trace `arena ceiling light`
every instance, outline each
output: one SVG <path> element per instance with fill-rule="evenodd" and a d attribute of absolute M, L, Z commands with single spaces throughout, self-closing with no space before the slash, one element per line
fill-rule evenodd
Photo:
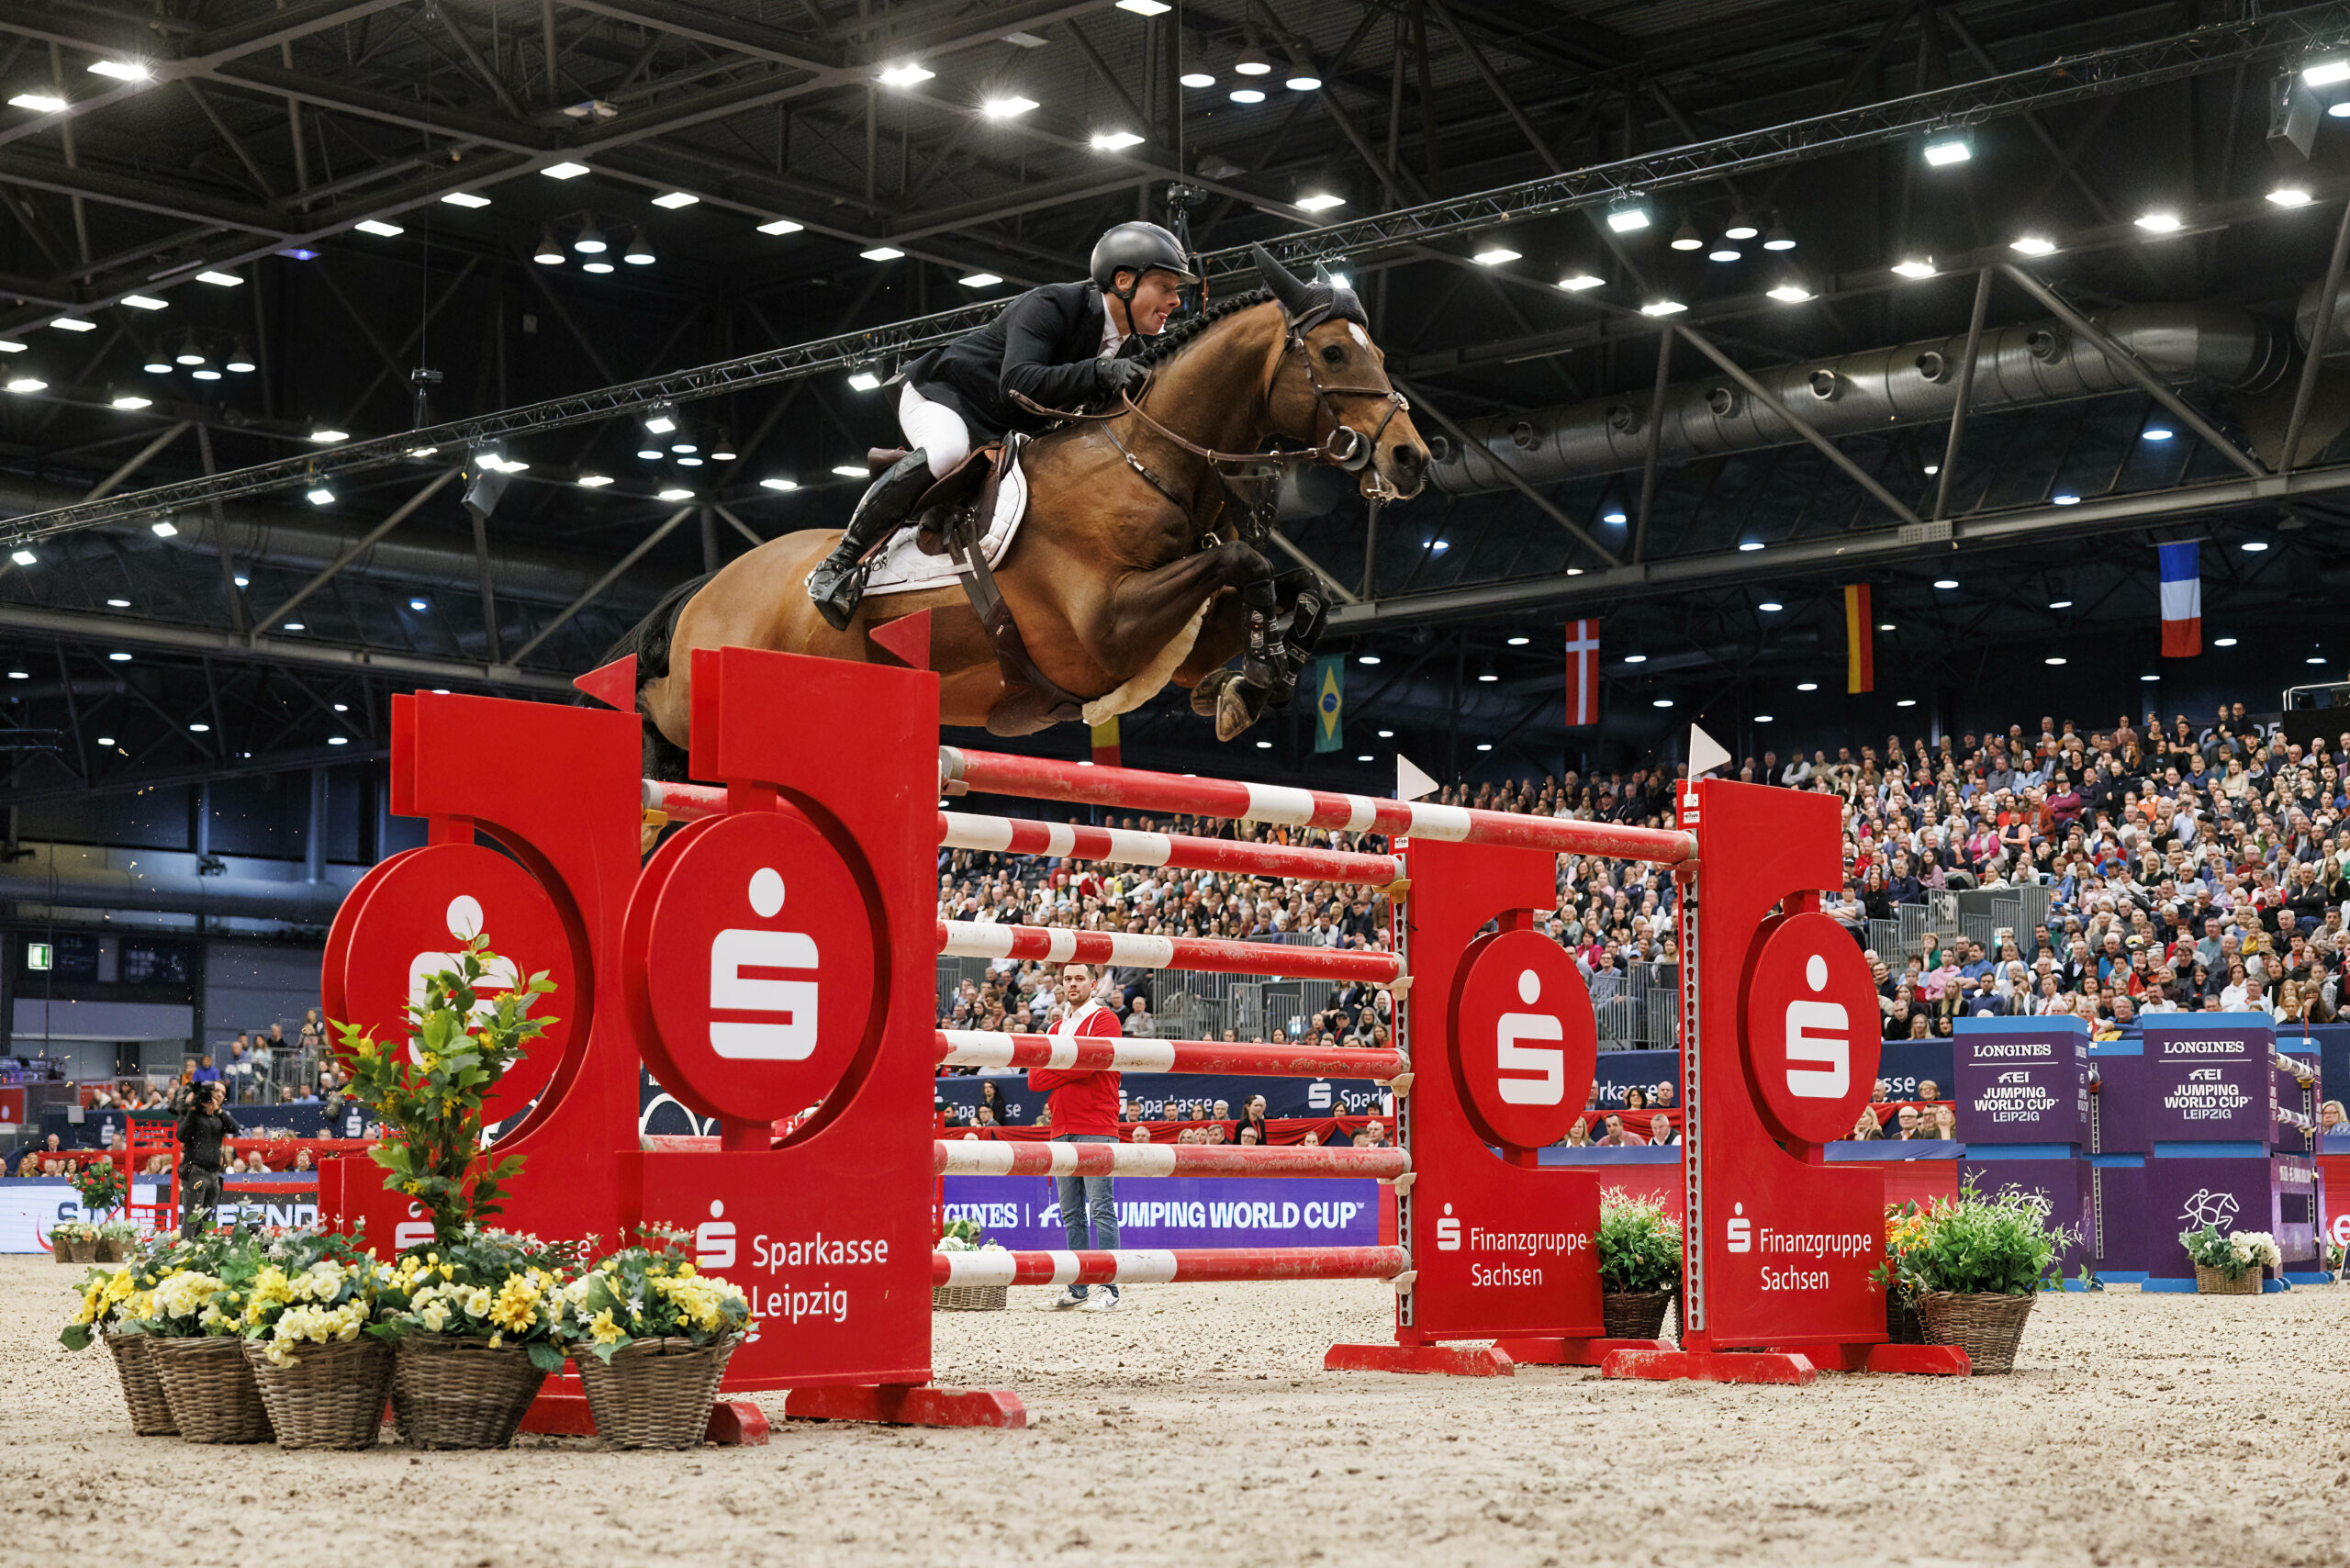
<path fill-rule="evenodd" d="M 151 74 L 151 68 L 141 62 L 104 58 L 92 62 L 87 68 L 90 73 L 118 80 L 136 82 L 149 80 Z"/>
<path fill-rule="evenodd" d="M 640 228 L 632 232 L 621 256 L 622 261 L 629 264 L 641 266 L 653 264 L 656 258 L 646 233 Z"/>
<path fill-rule="evenodd" d="M 1752 553 L 1762 551 L 1764 547 L 1763 542 L 1753 540 L 1747 540 L 1740 543 L 1737 546 L 1738 551 L 1741 553 Z"/>
<path fill-rule="evenodd" d="M 1528 645 L 1532 640 L 1528 637 L 1524 635 L 1514 635 L 1506 639 L 1507 645 L 1515 647 Z"/>
<path fill-rule="evenodd" d="M 1790 277 L 1784 280 L 1767 291 L 1768 297 L 1785 304 L 1805 303 L 1816 297 L 1799 279 Z"/>
<path fill-rule="evenodd" d="M 1198 89 L 1212 87 L 1216 84 L 1216 77 L 1211 73 L 1194 71 L 1182 74 L 1179 79 L 1180 84 L 1184 86 Z"/>
<path fill-rule="evenodd" d="M 491 199 L 475 193 L 466 191 L 456 191 L 444 194 L 440 199 L 442 203 L 468 209 L 477 209 L 491 205 Z"/>
<path fill-rule="evenodd" d="M 2135 226 L 2150 233 L 2158 234 L 2175 233 L 2183 227 L 2183 220 L 2176 210 L 2165 208 L 2147 211 L 2133 219 Z"/>
<path fill-rule="evenodd" d="M 1774 716 L 1766 713 L 1761 713 L 1753 716 L 1752 722 L 1759 724 L 1774 722 Z"/>
<path fill-rule="evenodd" d="M 797 480 L 780 476 L 770 476 L 760 479 L 759 484 L 762 488 L 787 493 L 797 491 L 800 487 Z"/>
<path fill-rule="evenodd" d="M 81 319 L 67 317 L 60 317 L 48 323 L 50 328 L 80 333 L 95 330 L 95 323 Z"/>
<path fill-rule="evenodd" d="M 578 177 L 590 172 L 587 165 L 566 161 L 551 165 L 541 172 L 547 177 L 560 181 L 565 181 Z"/>
<path fill-rule="evenodd" d="M 1285 78 L 1284 85 L 1287 89 L 1295 92 L 1310 92 L 1319 90 L 1323 85 L 1322 78 L 1306 72 Z"/>
<path fill-rule="evenodd" d="M 1651 212 L 1646 202 L 1638 198 L 1626 197 L 1610 204 L 1605 218 L 1610 230 L 1620 234 L 1635 232 L 1649 228 L 1652 221 Z"/>
<path fill-rule="evenodd" d="M 1317 189 L 1301 195 L 1296 200 L 1295 205 L 1305 211 L 1316 213 L 1345 205 L 1347 200 L 1345 196 L 1326 190 Z"/>
<path fill-rule="evenodd" d="M 60 95 L 29 92 L 12 96 L 8 101 L 10 106 L 43 113 L 62 112 L 70 106 L 68 100 Z"/>
<path fill-rule="evenodd" d="M 2244 541 L 2240 547 L 2245 553 L 2264 553 L 2271 547 L 2266 541 L 2255 539 Z"/>
<path fill-rule="evenodd" d="M 12 553 L 11 559 L 19 567 L 29 567 L 37 564 L 39 558 L 34 552 L 28 549 L 19 549 Z M 109 655 L 120 659 L 128 659 L 128 655 Z"/>
<path fill-rule="evenodd" d="M 1604 278 L 1585 267 L 1572 270 L 1558 280 L 1557 286 L 1561 291 L 1579 292 L 1604 286 Z"/>
<path fill-rule="evenodd" d="M 2221 648 L 2230 648 L 2238 645 L 2238 639 L 2233 636 L 2218 638 L 2214 640 L 2213 646 Z"/>
<path fill-rule="evenodd" d="M 1760 226 L 1754 218 L 1748 214 L 1741 212 L 1734 216 L 1723 232 L 1724 238 L 1732 241 L 1746 241 L 1757 238 L 1762 232 Z"/>
<path fill-rule="evenodd" d="M 852 464 L 834 465 L 831 472 L 836 476 L 847 478 L 867 478 L 870 476 L 869 470 L 863 465 Z"/>
<path fill-rule="evenodd" d="M 1707 252 L 1708 261 L 1719 263 L 1734 263 L 1742 259 L 1743 252 L 1737 247 L 1725 242 L 1718 244 Z"/>
<path fill-rule="evenodd" d="M 533 253 L 534 262 L 545 265 L 563 265 L 567 259 L 551 224 L 543 228 L 542 236 Z"/>
<path fill-rule="evenodd" d="M 1115 7 L 1144 17 L 1154 17 L 1169 12 L 1174 7 L 1165 0 L 1115 0 Z"/>
<path fill-rule="evenodd" d="M 333 444 L 348 441 L 350 437 L 348 432 L 330 427 L 319 427 L 310 431 L 306 439 L 316 444 Z"/>
<path fill-rule="evenodd" d="M 2068 599 L 2058 599 L 2050 601 L 2048 608 L 2052 610 L 2060 610 L 2073 607 L 2075 600 Z"/>
<path fill-rule="evenodd" d="M 1476 252 L 1472 258 L 1477 264 L 1490 267 L 1498 266 L 1521 258 L 1522 253 L 1497 244 Z"/>
<path fill-rule="evenodd" d="M 888 245 L 880 245 L 860 252 L 861 258 L 877 263 L 884 263 L 900 259 L 905 254 L 902 251 Z"/>
<path fill-rule="evenodd" d="M 2266 200 L 2281 207 L 2290 208 L 2309 205 L 2315 199 L 2309 187 L 2286 183 L 2271 189 L 2266 196 Z"/>
<path fill-rule="evenodd" d="M 2065 492 L 2052 496 L 2051 500 L 2054 506 L 2066 507 L 2079 504 L 2082 498 L 2075 493 Z"/>
<path fill-rule="evenodd" d="M 957 280 L 961 286 L 973 288 L 985 288 L 1000 285 L 1004 281 L 1002 277 L 990 272 L 978 271 L 965 275 Z"/>
<path fill-rule="evenodd" d="M 677 428 L 676 413 L 673 406 L 666 402 L 655 405 L 643 418 L 643 428 L 649 433 L 655 435 L 666 434 Z"/>
<path fill-rule="evenodd" d="M 697 204 L 700 199 L 697 194 L 682 191 L 672 191 L 653 198 L 653 205 L 668 209 L 678 209 Z"/>
<path fill-rule="evenodd" d="M 1667 698 L 1657 698 L 1652 700 L 1651 706 L 1658 709 L 1669 709 L 1674 706 L 1673 700 Z"/>
<path fill-rule="evenodd" d="M 657 491 L 657 498 L 664 501 L 673 502 L 693 499 L 694 492 L 689 488 L 673 486 Z"/>
<path fill-rule="evenodd" d="M 1790 230 L 1774 216 L 1772 225 L 1763 240 L 1763 249 L 1768 252 L 1782 253 L 1796 248 L 1797 241 Z"/>
<path fill-rule="evenodd" d="M 336 494 L 328 483 L 321 481 L 313 485 L 307 492 L 307 498 L 311 504 L 321 507 L 331 505 L 336 501 Z M 286 630 L 301 630 L 300 623 L 288 623 Z"/>
<path fill-rule="evenodd" d="M 1903 699 L 1897 701 L 1897 707 L 1906 709 L 1917 706 L 1917 700 L 1913 699 Z"/>
<path fill-rule="evenodd" d="M 591 473 L 581 475 L 575 483 L 580 487 L 598 488 L 610 485 L 615 481 L 611 476 Z"/>
<path fill-rule="evenodd" d="M 916 63 L 906 62 L 889 66 L 879 73 L 878 81 L 884 85 L 899 87 L 910 87 L 934 77 L 934 73 Z"/>
<path fill-rule="evenodd" d="M 369 218 L 354 223 L 353 228 L 358 231 L 378 237 L 386 238 L 396 237 L 405 232 L 404 227 L 380 219 Z"/>
<path fill-rule="evenodd" d="M 584 218 L 579 233 L 573 242 L 572 249 L 581 254 L 600 255 L 608 250 L 609 243 L 591 213 Z"/>
<path fill-rule="evenodd" d="M 1911 255 L 1895 263 L 1890 270 L 1897 275 L 1911 279 L 1930 278 L 1937 274 L 1938 269 L 1931 256 Z"/>
<path fill-rule="evenodd" d="M 582 267 L 584 272 L 593 274 L 609 274 L 616 270 L 614 264 L 609 260 L 598 257 L 583 263 Z"/>
<path fill-rule="evenodd" d="M 1091 148 L 1100 151 L 1115 152 L 1141 144 L 1146 140 L 1141 136 L 1124 129 L 1093 133 L 1090 140 Z"/>
<path fill-rule="evenodd" d="M 1967 162 L 1972 158 L 1973 131 L 1966 128 L 1930 133 L 1925 138 L 1922 148 L 1923 162 L 1932 167 L 1945 167 Z"/>
<path fill-rule="evenodd" d="M 160 538 L 174 538 L 178 532 L 175 523 L 169 518 L 157 521 L 151 525 L 151 532 Z"/>
<path fill-rule="evenodd" d="M 1231 91 L 1229 97 L 1231 102 L 1242 105 L 1257 105 L 1265 102 L 1266 95 L 1262 90 L 1251 87 L 1240 87 Z"/>
<path fill-rule="evenodd" d="M 2050 654 L 2043 658 L 2043 664 L 2050 666 L 2064 666 L 2067 662 L 2066 657 L 2061 654 Z"/>
<path fill-rule="evenodd" d="M 1639 307 L 1640 312 L 1650 317 L 1660 318 L 1684 312 L 1689 307 L 1684 302 L 1667 297 L 1650 300 Z"/>
<path fill-rule="evenodd" d="M 1784 610 L 1784 605 L 1777 601 L 1762 601 L 1756 606 L 1759 610 L 1767 613 L 1779 612 Z"/>
<path fill-rule="evenodd" d="M 1010 119 L 1030 112 L 1039 106 L 1037 101 L 1017 95 L 1008 95 L 983 100 L 979 106 L 981 113 L 988 118 L 995 119 Z"/>
<path fill-rule="evenodd" d="M 881 378 L 872 370 L 858 370 L 849 375 L 848 383 L 853 389 L 861 392 L 868 392 L 878 389 L 881 384 Z"/>
<path fill-rule="evenodd" d="M 1628 665 L 1639 665 L 1647 662 L 1647 655 L 1643 654 L 1634 653 L 1626 655 L 1624 661 Z"/>
<path fill-rule="evenodd" d="M 1692 220 L 1684 218 L 1673 235 L 1669 242 L 1672 249 L 1678 251 L 1690 252 L 1701 249 L 1706 245 L 1703 238 Z"/>
<path fill-rule="evenodd" d="M 118 410 L 134 411 L 151 407 L 152 400 L 134 391 L 126 391 L 113 395 L 109 407 Z"/>
<path fill-rule="evenodd" d="M 2029 232 L 2010 241 L 2010 248 L 2020 254 L 2035 257 L 2044 256 L 2054 252 L 2058 247 L 2055 242 L 2044 235 L 2035 232 Z"/>
<path fill-rule="evenodd" d="M 152 311 L 168 308 L 168 301 L 144 295 L 134 294 L 124 297 L 120 303 L 129 308 Z"/>
<path fill-rule="evenodd" d="M 1619 508 L 1602 514 L 1602 522 L 1614 525 L 1623 525 L 1628 521 L 1628 514 Z"/>
<path fill-rule="evenodd" d="M 2165 442 L 2175 439 L 2175 432 L 2167 428 L 2157 426 L 2150 426 L 2141 432 L 2141 440 L 2152 442 Z"/>
<path fill-rule="evenodd" d="M 1958 580 L 1950 578 L 1941 578 L 1935 580 L 1932 585 L 1936 589 L 1945 591 L 1956 590 L 1961 585 Z"/>
<path fill-rule="evenodd" d="M 2331 85 L 2350 81 L 2350 59 L 2330 59 L 2305 65 L 2302 69 L 2302 78 L 2305 84 L 2312 87 Z"/>
<path fill-rule="evenodd" d="M 215 269 L 208 269 L 196 274 L 196 280 L 215 286 L 229 287 L 241 286 L 245 280 L 237 274 Z"/>
<path fill-rule="evenodd" d="M 174 367 L 170 358 L 159 351 L 149 353 L 146 357 L 143 367 L 148 373 L 169 375 Z"/>
<path fill-rule="evenodd" d="M 1260 50 L 1252 46 L 1244 49 L 1235 62 L 1234 68 L 1237 73 L 1248 76 L 1261 76 L 1270 73 L 1272 67 Z"/>

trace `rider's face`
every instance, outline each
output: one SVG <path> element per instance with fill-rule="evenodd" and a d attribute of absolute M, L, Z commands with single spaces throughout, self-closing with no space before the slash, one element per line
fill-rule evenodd
<path fill-rule="evenodd" d="M 1169 317 L 1181 307 L 1180 285 L 1172 274 L 1161 270 L 1153 270 L 1145 274 L 1137 284 L 1128 308 L 1133 330 L 1144 335 L 1156 335 L 1163 329 Z"/>

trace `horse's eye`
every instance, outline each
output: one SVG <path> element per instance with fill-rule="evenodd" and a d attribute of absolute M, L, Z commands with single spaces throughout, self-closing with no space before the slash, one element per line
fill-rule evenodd
<path fill-rule="evenodd" d="M 1344 345 L 1333 343 L 1324 346 L 1321 352 L 1326 363 L 1336 364 L 1342 363 L 1346 355 Z"/>

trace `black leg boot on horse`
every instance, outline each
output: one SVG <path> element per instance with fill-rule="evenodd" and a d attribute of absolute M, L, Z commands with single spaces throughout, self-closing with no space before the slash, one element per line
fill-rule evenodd
<path fill-rule="evenodd" d="M 892 535 L 934 481 L 924 450 L 915 449 L 901 458 L 872 484 L 852 515 L 840 542 L 829 556 L 809 574 L 807 591 L 824 620 L 836 631 L 846 631 L 864 592 L 866 557 Z"/>

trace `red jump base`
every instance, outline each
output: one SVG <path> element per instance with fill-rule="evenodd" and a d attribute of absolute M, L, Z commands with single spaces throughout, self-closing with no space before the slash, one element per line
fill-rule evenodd
<path fill-rule="evenodd" d="M 1595 1367 L 1603 1365 L 1607 1356 L 1616 1351 L 1667 1351 L 1674 1349 L 1673 1342 L 1661 1339 L 1550 1337 L 1501 1338 L 1494 1345 L 1518 1365 L 1573 1366 Z"/>
<path fill-rule="evenodd" d="M 789 1394 L 784 1410 L 787 1419 L 864 1421 L 896 1425 L 1022 1428 L 1027 1425 L 1024 1406 L 1016 1394 L 1007 1390 L 978 1390 L 929 1385 L 857 1384 L 795 1389 Z"/>
<path fill-rule="evenodd" d="M 1325 1371 L 1372 1372 L 1479 1377 L 1514 1376 L 1515 1363 L 1509 1355 L 1496 1347 L 1466 1345 L 1407 1345 L 1377 1343 L 1335 1345 L 1325 1354 Z"/>
<path fill-rule="evenodd" d="M 1601 1364 L 1602 1375 L 1606 1378 L 1805 1385 L 1816 1380 L 1817 1370 L 1805 1354 L 1772 1351 L 1710 1352 L 1678 1350 L 1618 1350 L 1608 1355 Z"/>

